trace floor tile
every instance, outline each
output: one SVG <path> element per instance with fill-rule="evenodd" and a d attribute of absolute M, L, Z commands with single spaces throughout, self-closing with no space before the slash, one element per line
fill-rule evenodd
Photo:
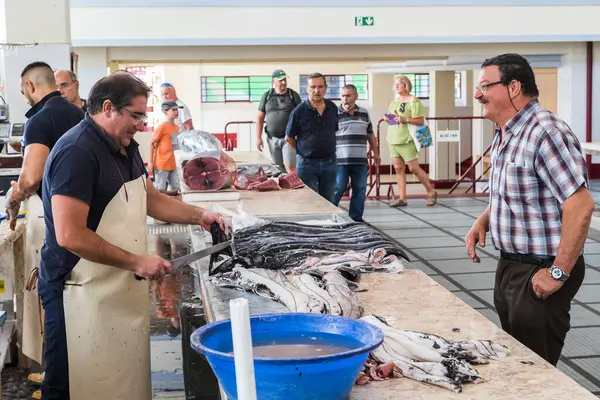
<path fill-rule="evenodd" d="M 398 238 L 398 241 L 404 246 L 410 249 L 428 248 L 437 247 L 464 247 L 464 243 L 461 241 L 452 237 L 447 236 L 443 237 L 436 237 L 402 238 L 403 239 Z"/>
<path fill-rule="evenodd" d="M 439 275 L 432 275 L 431 278 L 438 282 L 441 285 L 445 288 L 450 291 L 459 291 L 459 288 L 445 278 Z"/>
<path fill-rule="evenodd" d="M 417 229 L 426 228 L 435 228 L 427 223 L 421 221 L 415 220 L 416 221 L 404 222 L 373 222 L 372 225 L 378 228 L 383 230 L 394 229 L 412 229 L 419 228 Z"/>
<path fill-rule="evenodd" d="M 600 315 L 590 310 L 583 306 L 579 305 L 572 305 L 570 313 L 571 317 L 571 326 L 576 327 L 591 325 L 595 325 L 600 326 Z"/>
<path fill-rule="evenodd" d="M 591 302 L 600 302 L 600 287 L 596 285 L 582 285 L 579 290 L 575 297 L 575 299 L 584 303 Z"/>
<path fill-rule="evenodd" d="M 411 216 L 404 215 L 399 213 L 391 215 L 373 215 L 366 213 L 362 218 L 369 223 L 373 224 L 377 224 L 379 222 L 396 222 L 400 223 L 405 222 L 412 222 L 419 221 Z"/>
<path fill-rule="evenodd" d="M 454 292 L 454 294 L 471 307 L 477 309 L 482 308 L 486 308 L 486 306 L 472 296 L 465 292 L 461 291 L 457 292 Z"/>
<path fill-rule="evenodd" d="M 484 302 L 487 303 L 490 307 L 494 307 L 493 292 L 493 290 L 476 290 L 471 293 Z"/>
<path fill-rule="evenodd" d="M 458 274 L 450 275 L 448 276 L 459 283 L 464 287 L 469 290 L 481 290 L 488 289 L 493 290 L 494 288 L 495 272 L 482 272 L 484 273 Z"/>
<path fill-rule="evenodd" d="M 588 306 L 594 309 L 599 312 L 600 312 L 600 303 L 590 304 L 586 303 L 584 303 Z"/>
<path fill-rule="evenodd" d="M 447 220 L 451 221 L 455 221 L 466 220 L 471 218 L 460 213 L 453 212 L 449 213 L 427 214 L 413 214 L 414 217 L 420 218 L 428 222 L 435 224 L 439 221 Z"/>
<path fill-rule="evenodd" d="M 467 256 L 465 248 L 461 246 L 462 247 L 450 247 L 441 249 L 435 248 L 430 248 L 416 249 L 413 251 L 425 260 L 429 261 L 434 260 L 459 259 L 465 259 L 470 261 Z"/>
<path fill-rule="evenodd" d="M 395 238 L 422 238 L 447 237 L 447 234 L 440 230 L 435 228 L 425 228 L 421 229 L 386 229 L 385 232 L 389 235 Z"/>
<path fill-rule="evenodd" d="M 600 357 L 594 357 L 594 358 L 574 360 L 573 359 L 573 363 L 582 368 L 593 377 L 597 379 L 600 377 Z M 583 386 L 587 388 L 585 384 Z M 594 391 L 599 390 L 595 389 Z M 590 385 L 593 386 L 595 385 Z"/>
<path fill-rule="evenodd" d="M 408 214 L 415 215 L 420 215 L 441 214 L 446 214 L 455 213 L 455 211 L 445 207 L 412 207 L 402 207 L 400 210 Z"/>
<path fill-rule="evenodd" d="M 584 255 L 594 255 L 592 254 L 600 255 L 600 243 L 586 243 L 584 247 Z"/>
<path fill-rule="evenodd" d="M 557 368 L 579 384 L 588 390 L 593 392 L 596 391 L 600 391 L 600 387 L 599 387 L 585 378 L 580 374 L 570 367 L 561 361 L 558 362 Z"/>
<path fill-rule="evenodd" d="M 584 259 L 586 263 L 587 264 L 595 267 L 599 267 L 600 269 L 600 255 L 598 254 L 589 254 L 585 253 L 585 247 L 584 249 Z"/>
<path fill-rule="evenodd" d="M 600 344 L 598 340 L 600 336 L 600 328 L 596 327 L 586 328 L 571 329 L 568 333 L 565 341 L 565 345 L 562 354 L 566 357 L 589 356 L 596 356 L 600 357 Z M 598 374 L 594 376 L 600 376 L 600 374 Z"/>
<path fill-rule="evenodd" d="M 584 284 L 596 284 L 600 283 L 600 272 L 596 270 L 589 268 L 587 268 L 585 272 Z M 600 285 L 598 288 L 599 292 L 600 290 Z"/>
<path fill-rule="evenodd" d="M 416 269 L 418 269 L 429 275 L 435 275 L 438 273 L 437 272 L 426 265 L 422 262 L 418 261 L 413 261 L 415 262 L 410 262 L 411 266 Z"/>
<path fill-rule="evenodd" d="M 474 219 L 470 219 L 467 217 L 463 218 L 465 219 L 455 220 L 446 220 L 432 221 L 431 225 L 434 225 L 434 227 L 446 228 L 469 227 L 471 227 L 474 221 Z"/>
<path fill-rule="evenodd" d="M 498 316 L 496 312 L 495 311 L 488 308 L 484 308 L 486 309 L 482 309 L 476 310 L 479 312 L 499 327 L 501 327 L 500 321 Z"/>
<path fill-rule="evenodd" d="M 482 257 L 480 263 L 473 263 L 470 259 L 452 260 L 444 260 L 430 261 L 434 266 L 446 274 L 465 273 L 490 272 L 497 269 L 497 260 L 487 257 Z"/>

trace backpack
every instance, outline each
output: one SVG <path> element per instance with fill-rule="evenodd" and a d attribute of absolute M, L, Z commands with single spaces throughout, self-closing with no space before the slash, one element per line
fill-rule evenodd
<path fill-rule="evenodd" d="M 294 93 L 292 89 L 287 89 L 287 92 L 295 108 L 299 103 L 296 103 L 296 101 L 293 94 Z M 268 93 L 265 102 L 265 104 L 268 103 L 268 102 L 271 97 L 271 96 L 275 94 L 275 90 L 272 88 L 271 88 Z"/>

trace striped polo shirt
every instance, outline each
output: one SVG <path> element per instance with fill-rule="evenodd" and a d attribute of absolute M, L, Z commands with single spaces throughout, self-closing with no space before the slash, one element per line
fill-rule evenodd
<path fill-rule="evenodd" d="M 338 119 L 339 129 L 336 134 L 337 160 L 338 165 L 367 165 L 368 140 L 367 140 L 368 134 L 373 134 L 373 127 L 368 113 L 366 109 L 356 105 L 353 114 L 349 114 L 340 105 L 338 109 Z"/>

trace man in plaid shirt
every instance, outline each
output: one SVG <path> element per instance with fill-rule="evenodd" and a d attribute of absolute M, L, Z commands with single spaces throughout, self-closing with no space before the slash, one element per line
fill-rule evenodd
<path fill-rule="evenodd" d="M 498 128 L 492 145 L 489 206 L 475 222 L 465 238 L 467 253 L 473 262 L 480 262 L 475 250 L 475 244 L 485 245 L 486 232 L 490 230 L 493 245 L 501 254 L 496 274 L 494 293 L 494 301 L 503 329 L 552 364 L 557 364 L 570 324 L 570 304 L 583 281 L 585 272 L 583 250 L 595 204 L 589 192 L 585 162 L 579 142 L 567 124 L 556 115 L 541 107 L 537 100 L 539 94 L 533 71 L 525 58 L 515 54 L 505 54 L 486 60 L 482 66 L 474 98 L 483 105 L 483 116 L 496 124 Z"/>

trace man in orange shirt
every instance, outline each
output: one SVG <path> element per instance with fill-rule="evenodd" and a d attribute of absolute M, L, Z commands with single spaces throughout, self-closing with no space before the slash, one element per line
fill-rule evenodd
<path fill-rule="evenodd" d="M 160 124 L 155 130 L 152 137 L 152 146 L 151 161 L 149 167 L 150 171 L 155 170 L 155 185 L 158 190 L 165 193 L 169 187 L 171 192 L 175 194 L 180 191 L 180 181 L 176 169 L 176 165 L 172 142 L 173 135 L 179 133 L 179 128 L 174 121 L 178 118 L 180 106 L 174 101 L 164 101 L 161 107 L 166 117 L 166 121 Z"/>

